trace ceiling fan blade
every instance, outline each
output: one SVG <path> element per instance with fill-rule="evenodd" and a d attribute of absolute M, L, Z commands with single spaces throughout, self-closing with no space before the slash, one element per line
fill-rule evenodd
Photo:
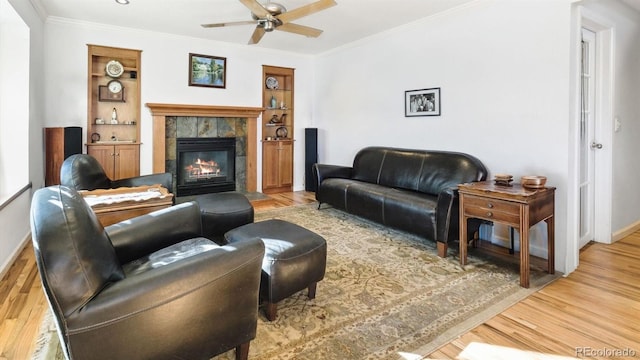
<path fill-rule="evenodd" d="M 269 16 L 270 14 L 262 5 L 255 0 L 239 0 L 242 4 L 248 8 L 251 12 L 257 16 L 257 17 L 262 18 Z"/>
<path fill-rule="evenodd" d="M 315 2 L 286 12 L 277 16 L 276 17 L 285 24 L 300 18 L 326 9 L 333 6 L 338 5 L 334 0 L 320 0 Z"/>
<path fill-rule="evenodd" d="M 259 22 L 257 21 L 250 20 L 248 21 L 243 21 L 229 22 L 223 23 L 203 24 L 201 25 L 202 27 L 207 28 L 222 27 L 240 25 L 256 24 Z"/>
<path fill-rule="evenodd" d="M 257 26 L 252 35 L 248 43 L 249 44 L 257 44 L 265 34 L 266 32 L 262 26 Z"/>
<path fill-rule="evenodd" d="M 318 29 L 302 25 L 291 23 L 287 23 L 276 27 L 276 30 L 279 30 L 294 33 L 305 36 L 310 37 L 317 37 L 322 34 L 323 30 Z"/>

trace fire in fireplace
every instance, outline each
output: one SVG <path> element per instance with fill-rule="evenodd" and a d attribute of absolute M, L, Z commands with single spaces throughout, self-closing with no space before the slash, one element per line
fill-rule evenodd
<path fill-rule="evenodd" d="M 222 171 L 221 167 L 217 162 L 212 160 L 208 161 L 202 160 L 198 157 L 197 159 L 185 167 L 186 173 L 185 180 L 187 183 L 190 182 L 198 181 L 202 179 L 212 179 L 218 177 L 226 177 L 226 174 Z"/>
<path fill-rule="evenodd" d="M 235 138 L 176 138 L 177 164 L 177 196 L 184 196 L 215 192 L 232 191 L 236 189 L 235 178 Z"/>

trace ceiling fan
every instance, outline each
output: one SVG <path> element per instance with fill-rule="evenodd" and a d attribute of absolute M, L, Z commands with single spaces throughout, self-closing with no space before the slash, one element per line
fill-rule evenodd
<path fill-rule="evenodd" d="M 297 8 L 289 11 L 281 4 L 270 1 L 263 5 L 254 0 L 238 0 L 249 9 L 254 20 L 246 21 L 240 21 L 223 23 L 203 24 L 201 26 L 206 28 L 223 27 L 236 25 L 257 24 L 256 28 L 253 33 L 248 43 L 251 44 L 257 44 L 262 38 L 266 32 L 277 30 L 303 35 L 309 37 L 318 37 L 324 31 L 322 30 L 290 22 L 323 10 L 338 4 L 333 0 L 320 0 Z"/>

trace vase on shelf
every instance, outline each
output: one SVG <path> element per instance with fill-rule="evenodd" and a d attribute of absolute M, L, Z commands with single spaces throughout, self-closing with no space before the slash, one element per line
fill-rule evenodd
<path fill-rule="evenodd" d="M 111 122 L 111 124 L 118 124 L 117 113 L 117 111 L 115 107 L 114 107 L 112 111 Z"/>
<path fill-rule="evenodd" d="M 277 106 L 277 100 L 273 94 L 270 101 L 271 108 L 275 109 Z"/>

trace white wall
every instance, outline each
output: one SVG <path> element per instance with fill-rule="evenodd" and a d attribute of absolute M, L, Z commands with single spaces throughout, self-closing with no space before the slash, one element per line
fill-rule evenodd
<path fill-rule="evenodd" d="M 86 138 L 87 90 L 87 44 L 93 44 L 142 50 L 142 66 L 141 75 L 142 83 L 141 156 L 141 174 L 152 173 L 152 130 L 151 115 L 145 103 L 166 103 L 261 107 L 262 64 L 295 68 L 296 91 L 295 104 L 295 138 L 301 139 L 311 117 L 312 62 L 311 57 L 220 42 L 131 29 L 113 27 L 54 18 L 46 21 L 46 41 L 45 52 L 47 60 L 45 67 L 47 78 L 45 90 L 46 94 L 46 126 L 83 126 Z M 227 78 L 226 89 L 217 89 L 188 86 L 188 53 L 196 53 L 227 58 Z M 304 155 L 303 141 L 296 141 L 294 152 L 296 167 L 294 190 L 303 190 L 303 168 L 297 163 L 303 163 Z M 261 159 L 258 159 L 258 186 L 261 184 Z"/>
<path fill-rule="evenodd" d="M 412 148 L 462 151 L 475 155 L 488 167 L 491 176 L 495 173 L 511 173 L 516 178 L 528 174 L 546 175 L 550 186 L 556 186 L 556 265 L 559 271 L 566 271 L 567 197 L 570 83 L 569 78 L 571 5 L 569 1 L 522 0 L 518 1 L 482 1 L 399 28 L 321 56 L 317 60 L 314 124 L 320 129 L 320 162 L 350 165 L 356 152 L 366 145 L 383 145 Z M 404 118 L 404 90 L 441 87 L 442 116 Z M 532 253 L 547 252 L 542 227 L 533 228 Z"/>
<path fill-rule="evenodd" d="M 29 80 L 29 142 L 32 146 L 29 152 L 29 179 L 35 188 L 41 187 L 44 182 L 44 173 L 41 120 L 43 112 L 43 105 L 44 100 L 42 88 L 44 83 L 43 66 L 44 59 L 43 52 L 43 23 L 35 10 L 28 1 L 20 0 L 9 0 L 9 2 L 30 29 L 29 37 L 30 41 Z M 26 191 L 0 211 L 0 228 L 2 232 L 0 239 L 0 274 L 4 273 L 20 251 L 29 234 L 29 219 L 30 197 L 31 193 Z"/>

